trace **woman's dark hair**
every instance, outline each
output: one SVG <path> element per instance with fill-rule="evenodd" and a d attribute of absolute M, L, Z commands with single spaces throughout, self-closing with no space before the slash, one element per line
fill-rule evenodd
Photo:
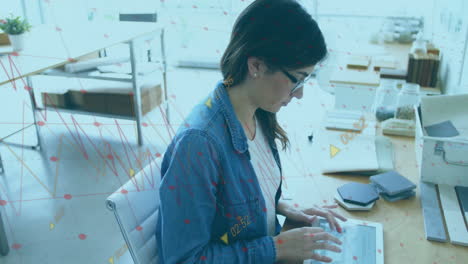
<path fill-rule="evenodd" d="M 235 22 L 232 31 L 230 41 L 221 59 L 220 64 L 224 82 L 227 88 L 243 83 L 248 73 L 247 58 L 253 56 L 262 59 L 268 69 L 267 74 L 273 74 L 281 68 L 288 70 L 294 70 L 315 65 L 324 59 L 327 55 L 327 49 L 323 35 L 316 22 L 306 10 L 295 0 L 256 0 L 243 10 Z M 276 114 L 258 108 L 255 114 L 260 123 L 263 130 L 268 139 L 280 139 L 284 151 L 288 147 L 289 143 L 286 133 L 280 126 L 276 118 Z"/>

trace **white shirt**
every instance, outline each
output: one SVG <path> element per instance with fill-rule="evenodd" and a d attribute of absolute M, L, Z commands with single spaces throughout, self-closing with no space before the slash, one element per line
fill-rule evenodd
<path fill-rule="evenodd" d="M 275 196 L 279 187 L 281 174 L 278 166 L 277 165 L 270 147 L 263 133 L 259 123 L 256 120 L 256 130 L 254 140 L 247 139 L 249 152 L 251 157 L 251 163 L 259 181 L 262 192 L 266 205 L 268 236 L 275 236 L 275 222 L 276 218 L 275 209 Z"/>

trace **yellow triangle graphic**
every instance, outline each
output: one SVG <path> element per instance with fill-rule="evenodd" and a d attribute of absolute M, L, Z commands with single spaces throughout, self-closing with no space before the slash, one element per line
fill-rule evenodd
<path fill-rule="evenodd" d="M 330 144 L 330 157 L 332 158 L 337 155 L 340 151 L 340 149 L 335 146 Z"/>
<path fill-rule="evenodd" d="M 211 98 L 208 98 L 208 99 L 205 103 L 206 106 L 210 108 L 212 107 L 211 100 Z"/>
<path fill-rule="evenodd" d="M 222 241 L 226 244 L 228 244 L 228 236 L 226 232 L 221 238 Z"/>
<path fill-rule="evenodd" d="M 114 258 L 112 257 L 109 258 L 109 263 L 112 264 L 114 264 Z"/>
<path fill-rule="evenodd" d="M 55 228 L 55 224 L 51 223 L 50 222 L 49 228 L 50 226 L 50 230 L 54 229 Z"/>

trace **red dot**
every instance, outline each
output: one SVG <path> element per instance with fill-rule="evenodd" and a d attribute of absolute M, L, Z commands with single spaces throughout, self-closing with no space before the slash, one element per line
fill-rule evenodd
<path fill-rule="evenodd" d="M 184 221 L 187 225 L 188 223 L 189 225 L 190 221 L 189 219 L 185 219 Z"/>
<path fill-rule="evenodd" d="M 353 260 L 357 260 L 358 259 L 357 256 L 353 256 Z"/>
<path fill-rule="evenodd" d="M 266 207 L 262 209 L 264 210 L 262 211 L 267 212 L 267 208 Z"/>
<path fill-rule="evenodd" d="M 143 228 L 141 226 L 137 226 L 136 229 L 136 230 L 141 231 Z"/>
<path fill-rule="evenodd" d="M 5 206 L 7 203 L 5 200 L 0 200 L 0 206 Z"/>
<path fill-rule="evenodd" d="M 315 235 L 313 234 L 309 234 L 309 235 L 312 239 Z"/>
<path fill-rule="evenodd" d="M 14 52 L 10 54 L 13 56 L 19 56 L 19 53 L 18 52 Z"/>
<path fill-rule="evenodd" d="M 245 252 L 249 251 L 248 250 L 248 248 L 244 247 L 241 249 Z"/>
<path fill-rule="evenodd" d="M 69 200 L 73 197 L 69 194 L 65 194 L 64 197 L 65 199 Z"/>
<path fill-rule="evenodd" d="M 84 234 L 79 234 L 79 239 L 84 240 L 85 240 L 87 236 Z"/>
<path fill-rule="evenodd" d="M 400 246 L 403 247 L 405 245 L 402 243 L 400 243 Z"/>
<path fill-rule="evenodd" d="M 43 126 L 46 124 L 42 121 L 38 121 L 37 123 L 39 126 Z"/>
<path fill-rule="evenodd" d="M 175 188 L 175 186 L 171 185 L 168 187 L 170 190 L 174 190 Z"/>
<path fill-rule="evenodd" d="M 129 192 L 125 189 L 122 189 L 121 192 L 122 194 L 126 194 Z"/>
<path fill-rule="evenodd" d="M 277 242 L 279 244 L 283 244 L 284 241 L 280 239 L 278 239 Z"/>
<path fill-rule="evenodd" d="M 155 156 L 159 158 L 160 156 L 161 158 L 161 154 L 160 153 L 156 153 Z"/>
<path fill-rule="evenodd" d="M 22 247 L 22 246 L 23 245 L 19 244 L 16 243 L 12 245 L 12 248 L 17 250 L 18 249 Z"/>
<path fill-rule="evenodd" d="M 97 128 L 98 127 L 102 124 L 98 122 L 94 122 L 94 124 Z"/>
<path fill-rule="evenodd" d="M 230 218 L 231 216 L 231 214 L 230 213 L 226 213 L 226 217 Z"/>
<path fill-rule="evenodd" d="M 24 89 L 28 91 L 32 90 L 32 87 L 26 85 L 25 87 L 24 85 Z"/>
<path fill-rule="evenodd" d="M 201 156 L 202 156 L 202 152 L 198 152 L 198 155 Z"/>
<path fill-rule="evenodd" d="M 50 160 L 55 162 L 59 159 L 57 157 L 53 156 L 50 158 Z"/>
<path fill-rule="evenodd" d="M 142 126 L 147 127 L 148 125 L 145 121 L 144 123 L 143 121 Z"/>
<path fill-rule="evenodd" d="M 80 92 L 84 94 L 84 93 L 88 92 L 84 89 L 80 89 Z"/>
<path fill-rule="evenodd" d="M 380 253 L 381 255 L 382 250 L 380 249 L 378 249 L 378 253 Z"/>
<path fill-rule="evenodd" d="M 199 258 L 203 261 L 206 260 L 206 256 L 202 256 Z"/>
<path fill-rule="evenodd" d="M 110 153 L 108 156 L 107 154 L 107 158 L 111 160 L 113 159 L 113 157 Z"/>

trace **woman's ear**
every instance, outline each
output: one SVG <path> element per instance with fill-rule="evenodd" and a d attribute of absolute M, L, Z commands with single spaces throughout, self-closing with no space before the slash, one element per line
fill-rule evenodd
<path fill-rule="evenodd" d="M 249 77 L 250 75 L 253 79 L 255 77 L 255 73 L 257 74 L 256 78 L 258 78 L 262 76 L 266 73 L 267 69 L 267 68 L 264 62 L 260 58 L 254 57 L 249 57 L 247 60 L 248 67 L 249 73 Z"/>

